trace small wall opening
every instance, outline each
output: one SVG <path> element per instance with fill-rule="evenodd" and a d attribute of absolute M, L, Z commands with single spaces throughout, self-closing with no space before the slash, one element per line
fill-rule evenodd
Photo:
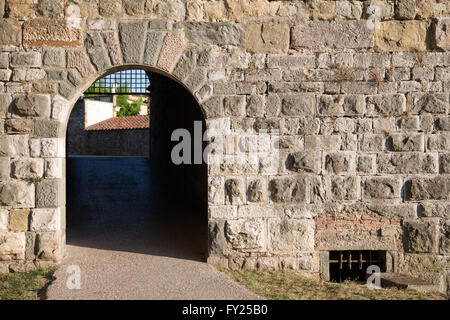
<path fill-rule="evenodd" d="M 367 268 L 372 265 L 375 265 L 379 267 L 381 272 L 386 272 L 386 251 L 366 250 L 338 250 L 329 252 L 329 280 L 333 282 L 342 282 L 346 280 L 361 281 L 365 281 L 367 277 Z"/>

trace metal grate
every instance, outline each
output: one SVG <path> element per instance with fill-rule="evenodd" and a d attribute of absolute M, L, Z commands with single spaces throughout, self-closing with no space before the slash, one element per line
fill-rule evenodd
<path fill-rule="evenodd" d="M 371 265 L 378 265 L 382 270 L 385 269 L 385 259 L 386 251 L 358 250 L 340 250 L 336 251 L 330 251 L 330 256 L 329 260 L 330 266 L 330 280 L 333 281 L 340 282 L 347 279 L 358 280 L 360 281 L 365 279 L 367 267 Z"/>
<path fill-rule="evenodd" d="M 134 69 L 130 70 L 126 70 L 114 73 L 104 77 L 98 80 L 87 89 L 84 94 L 88 96 L 95 95 L 127 94 L 146 94 L 150 93 L 149 89 L 150 81 L 145 71 L 138 69 Z"/>

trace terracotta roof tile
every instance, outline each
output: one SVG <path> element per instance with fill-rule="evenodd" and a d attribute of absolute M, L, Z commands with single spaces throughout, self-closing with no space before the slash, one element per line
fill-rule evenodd
<path fill-rule="evenodd" d="M 87 131 L 98 131 L 119 130 L 123 130 L 144 129 L 149 128 L 149 115 L 140 115 L 138 116 L 134 116 L 116 117 L 108 119 L 93 125 L 86 128 Z"/>

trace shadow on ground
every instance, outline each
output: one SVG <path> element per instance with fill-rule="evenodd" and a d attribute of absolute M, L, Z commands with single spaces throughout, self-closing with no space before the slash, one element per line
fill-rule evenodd
<path fill-rule="evenodd" d="M 160 179 L 156 179 L 152 173 L 147 158 L 107 157 L 68 157 L 67 162 L 67 244 L 73 246 L 156 255 L 199 261 L 206 261 L 207 251 L 207 221 L 205 209 L 185 207 L 181 195 L 174 194 L 169 185 Z"/>

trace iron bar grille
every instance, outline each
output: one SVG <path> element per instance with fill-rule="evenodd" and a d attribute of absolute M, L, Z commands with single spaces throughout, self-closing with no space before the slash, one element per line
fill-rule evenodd
<path fill-rule="evenodd" d="M 136 69 L 126 70 L 114 73 L 104 77 L 98 80 L 94 83 L 85 91 L 84 95 L 87 96 L 110 95 L 115 94 L 147 94 L 151 92 L 149 90 L 150 82 L 149 78 L 144 70 Z"/>

